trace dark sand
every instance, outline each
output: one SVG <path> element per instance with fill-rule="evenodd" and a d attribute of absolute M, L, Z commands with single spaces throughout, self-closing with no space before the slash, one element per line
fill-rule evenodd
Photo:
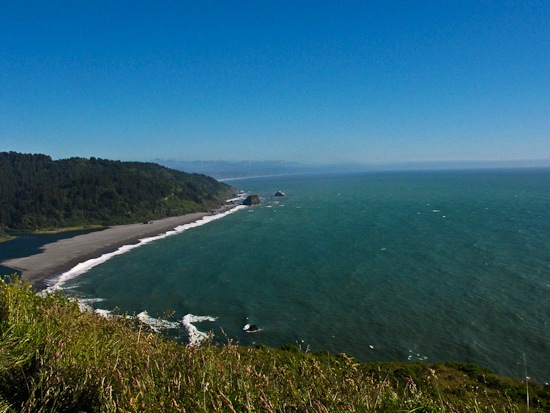
<path fill-rule="evenodd" d="M 42 247 L 43 252 L 28 257 L 13 259 L 2 262 L 4 266 L 12 268 L 20 272 L 22 278 L 32 284 L 34 288 L 41 289 L 47 287 L 46 280 L 59 275 L 71 269 L 78 264 L 87 260 L 99 257 L 103 254 L 114 251 L 124 245 L 136 244 L 141 239 L 162 234 L 182 225 L 194 222 L 209 214 L 205 213 L 194 213 L 181 216 L 167 218 L 146 223 L 114 226 L 106 229 L 85 234 L 47 244 Z"/>

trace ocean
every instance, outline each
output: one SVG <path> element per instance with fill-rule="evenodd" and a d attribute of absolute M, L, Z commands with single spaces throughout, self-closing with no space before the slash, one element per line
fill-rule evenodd
<path fill-rule="evenodd" d="M 524 379 L 526 373 L 543 384 L 550 381 L 550 169 L 501 170 L 423 171 L 265 177 L 227 181 L 232 185 L 263 198 L 261 205 L 240 209 L 220 219 L 147 244 L 115 256 L 81 274 L 72 274 L 62 286 L 92 308 L 136 315 L 183 342 L 198 341 L 209 332 L 215 342 L 230 339 L 246 345 L 263 344 L 275 347 L 293 343 L 305 351 L 327 350 L 334 353 L 346 353 L 361 361 L 387 360 L 441 362 L 453 360 L 479 364 L 501 374 Z M 256 333 L 242 330 L 246 324 L 258 326 Z M 278 190 L 285 192 L 286 197 L 273 197 Z"/>

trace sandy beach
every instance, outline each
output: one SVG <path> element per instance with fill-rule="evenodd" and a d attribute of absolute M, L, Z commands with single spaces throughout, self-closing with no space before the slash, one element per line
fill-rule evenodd
<path fill-rule="evenodd" d="M 103 254 L 114 251 L 121 246 L 138 243 L 140 239 L 160 235 L 177 227 L 197 221 L 210 213 L 202 212 L 157 220 L 146 223 L 113 226 L 106 229 L 85 234 L 47 244 L 42 247 L 43 252 L 28 257 L 6 260 L 1 264 L 19 271 L 22 278 L 28 281 L 34 288 L 41 289 L 47 286 L 46 281 L 71 269 L 78 264 L 87 260 L 99 257 Z"/>

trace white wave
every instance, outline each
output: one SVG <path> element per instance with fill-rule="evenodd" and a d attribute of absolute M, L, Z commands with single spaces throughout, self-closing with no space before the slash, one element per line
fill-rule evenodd
<path fill-rule="evenodd" d="M 93 303 L 105 301 L 105 299 L 101 298 L 72 298 L 72 297 L 68 300 L 75 301 L 76 301 L 78 305 L 81 312 L 94 312 L 94 310 L 92 306 Z M 47 293 L 41 291 L 41 296 L 44 297 Z"/>
<path fill-rule="evenodd" d="M 102 309 L 96 309 L 95 308 L 94 313 L 99 315 L 105 318 L 108 318 L 112 317 L 112 313 L 110 310 Z"/>
<path fill-rule="evenodd" d="M 225 200 L 226 203 L 232 203 L 241 202 L 245 200 L 248 193 L 244 192 L 240 192 L 238 195 L 237 193 L 237 197 Z"/>
<path fill-rule="evenodd" d="M 247 207 L 240 205 L 218 214 L 205 216 L 199 220 L 194 222 L 176 227 L 172 230 L 166 232 L 153 237 L 141 238 L 137 244 L 124 245 L 120 247 L 115 251 L 101 255 L 100 257 L 88 260 L 78 264 L 68 271 L 61 274 L 58 278 L 51 280 L 51 285 L 44 291 L 49 292 L 64 289 L 64 285 L 69 281 L 85 273 L 96 266 L 101 264 L 114 257 L 125 253 L 148 243 L 181 233 L 189 229 L 201 226 L 213 221 L 224 217 L 239 210 Z"/>
<path fill-rule="evenodd" d="M 197 316 L 192 314 L 188 314 L 182 318 L 182 323 L 186 330 L 188 334 L 189 344 L 195 346 L 199 345 L 202 341 L 208 338 L 208 334 L 204 332 L 199 331 L 193 324 L 194 323 L 208 321 L 214 321 L 218 318 L 210 316 Z"/>
<path fill-rule="evenodd" d="M 148 315 L 147 311 L 143 311 L 136 316 L 141 322 L 150 326 L 154 331 L 158 332 L 164 329 L 172 329 L 180 327 L 178 322 L 171 322 L 166 320 L 154 318 Z"/>
<path fill-rule="evenodd" d="M 80 312 L 93 312 L 93 308 L 89 305 L 85 303 L 83 303 L 79 301 L 77 301 L 79 308 Z"/>

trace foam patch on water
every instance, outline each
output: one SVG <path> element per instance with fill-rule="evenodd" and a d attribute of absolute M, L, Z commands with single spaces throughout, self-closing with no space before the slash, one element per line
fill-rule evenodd
<path fill-rule="evenodd" d="M 70 270 L 62 274 L 57 278 L 53 280 L 52 284 L 45 291 L 50 292 L 66 288 L 63 286 L 69 281 L 85 273 L 96 266 L 101 264 L 114 257 L 128 252 L 134 249 L 154 241 L 166 238 L 183 232 L 189 229 L 198 227 L 226 216 L 247 207 L 240 205 L 218 214 L 205 216 L 199 220 L 194 222 L 176 227 L 172 230 L 166 232 L 155 236 L 140 239 L 138 243 L 129 245 L 124 245 L 120 247 L 115 251 L 101 255 L 100 257 L 88 260 L 77 265 Z"/>
<path fill-rule="evenodd" d="M 408 350 L 409 354 L 407 358 L 408 361 L 417 361 L 424 362 L 428 360 L 428 357 L 421 354 L 413 350 L 410 349 Z"/>
<path fill-rule="evenodd" d="M 99 315 L 105 318 L 109 318 L 113 316 L 111 311 L 110 310 L 102 309 L 96 309 L 95 308 L 94 313 Z"/>
<path fill-rule="evenodd" d="M 180 327 L 178 322 L 171 322 L 166 320 L 154 318 L 148 315 L 147 311 L 143 311 L 136 316 L 142 323 L 146 324 L 151 327 L 154 331 L 159 332 L 160 330 L 173 329 Z"/>
<path fill-rule="evenodd" d="M 92 306 L 92 304 L 99 302 L 105 301 L 105 299 L 101 298 L 70 298 L 71 301 L 76 301 L 78 304 L 79 308 L 81 312 L 94 312 L 94 310 Z"/>
<path fill-rule="evenodd" d="M 217 317 L 207 316 L 197 316 L 192 314 L 188 314 L 182 318 L 182 323 L 186 330 L 188 334 L 189 344 L 194 346 L 198 345 L 203 341 L 209 337 L 207 333 L 198 330 L 193 324 L 194 323 L 202 322 L 207 321 L 216 321 Z"/>

